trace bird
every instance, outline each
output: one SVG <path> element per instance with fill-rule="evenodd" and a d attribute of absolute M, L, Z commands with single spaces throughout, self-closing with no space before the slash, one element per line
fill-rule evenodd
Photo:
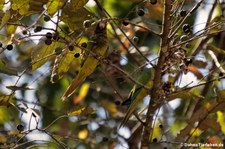
<path fill-rule="evenodd" d="M 122 105 L 127 105 L 129 106 L 124 118 L 123 119 L 120 125 L 120 128 L 126 125 L 128 121 L 132 115 L 135 111 L 138 105 L 143 101 L 144 97 L 150 94 L 150 91 L 146 89 L 142 86 L 135 84 L 131 90 L 128 97 L 125 101 L 122 102 Z M 153 83 L 152 78 L 152 68 L 144 68 L 138 77 L 138 81 L 143 84 L 143 85 L 148 86 L 151 88 Z"/>
<path fill-rule="evenodd" d="M 64 94 L 61 99 L 64 101 L 66 99 L 72 95 L 75 91 L 77 87 L 81 85 L 84 80 L 95 71 L 96 68 L 107 53 L 108 48 L 107 37 L 107 20 L 105 19 L 101 19 L 103 20 L 98 21 L 94 32 L 93 43 L 90 48 L 89 54 L 87 58 L 84 60 L 83 65 L 82 65 L 80 70 Z"/>

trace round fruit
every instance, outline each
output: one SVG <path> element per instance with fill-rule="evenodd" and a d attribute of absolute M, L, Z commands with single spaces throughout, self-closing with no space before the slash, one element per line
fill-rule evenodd
<path fill-rule="evenodd" d="M 42 26 L 37 26 L 34 30 L 34 32 L 40 32 L 42 30 Z"/>
<path fill-rule="evenodd" d="M 188 24 L 184 24 L 182 28 L 182 29 L 184 33 L 188 33 L 192 30 L 190 30 L 190 25 Z"/>
<path fill-rule="evenodd" d="M 62 53 L 62 48 L 61 47 L 57 47 L 55 50 L 55 54 L 58 55 Z"/>
<path fill-rule="evenodd" d="M 157 4 L 157 0 L 150 0 L 150 3 L 153 5 Z"/>
<path fill-rule="evenodd" d="M 44 16 L 44 21 L 46 22 L 50 21 L 51 18 L 48 16 Z"/>
<path fill-rule="evenodd" d="M 156 137 L 155 139 L 154 137 L 153 142 L 157 142 L 158 141 Z"/>
<path fill-rule="evenodd" d="M 52 40 L 47 38 L 45 41 L 46 46 L 47 45 L 51 45 L 52 44 Z"/>
<path fill-rule="evenodd" d="M 124 26 L 130 25 L 129 24 L 129 20 L 125 19 L 126 20 L 122 20 L 124 21 L 122 22 Z"/>
<path fill-rule="evenodd" d="M 52 81 L 55 82 L 59 79 L 59 78 L 58 74 L 54 74 L 52 78 Z"/>
<path fill-rule="evenodd" d="M 74 47 L 71 43 L 68 47 L 69 50 L 72 51 L 74 50 Z"/>
<path fill-rule="evenodd" d="M 114 103 L 116 104 L 114 105 L 120 105 L 122 103 L 118 100 L 117 99 Z"/>
<path fill-rule="evenodd" d="M 145 15 L 145 11 L 143 9 L 139 9 L 137 12 L 138 15 L 140 16 L 144 16 Z"/>
<path fill-rule="evenodd" d="M 85 28 L 89 28 L 90 27 L 92 22 L 89 20 L 85 20 L 83 23 L 83 27 Z"/>
<path fill-rule="evenodd" d="M 86 48 L 87 48 L 87 43 L 85 42 L 84 41 L 81 45 L 81 47 Z"/>
<path fill-rule="evenodd" d="M 48 32 L 47 32 L 45 36 L 47 37 L 45 38 L 51 39 L 52 37 L 52 33 Z"/>
<path fill-rule="evenodd" d="M 27 30 L 23 30 L 22 33 L 23 35 L 27 35 Z"/>
<path fill-rule="evenodd" d="M 136 36 L 134 36 L 133 39 L 134 42 L 138 42 L 139 38 Z"/>
<path fill-rule="evenodd" d="M 180 12 L 180 16 L 183 17 L 185 17 L 187 13 L 186 10 L 181 10 Z"/>
<path fill-rule="evenodd" d="M 24 126 L 22 124 L 18 124 L 17 127 L 18 132 L 19 131 L 23 131 L 24 130 Z"/>
<path fill-rule="evenodd" d="M 13 45 L 11 44 L 10 44 L 6 46 L 6 49 L 10 51 L 11 50 L 13 49 Z"/>
<path fill-rule="evenodd" d="M 78 58 L 80 55 L 80 53 L 75 53 L 74 56 L 76 58 Z"/>

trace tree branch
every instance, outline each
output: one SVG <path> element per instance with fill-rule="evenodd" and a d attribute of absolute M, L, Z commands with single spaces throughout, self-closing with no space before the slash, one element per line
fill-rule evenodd
<path fill-rule="evenodd" d="M 151 93 L 151 99 L 149 103 L 146 120 L 146 124 L 144 128 L 144 132 L 142 137 L 142 148 L 148 148 L 149 142 L 150 144 L 152 130 L 153 118 L 155 112 L 161 104 L 160 104 L 163 98 L 161 97 L 159 91 L 160 93 L 161 87 L 162 73 L 163 64 L 164 64 L 166 60 L 166 56 L 169 51 L 169 35 L 171 22 L 170 21 L 170 11 L 172 6 L 170 5 L 172 4 L 171 0 L 165 0 L 164 3 L 164 10 L 162 27 L 160 49 L 159 53 L 159 57 L 157 65 L 155 69 L 155 73 L 153 83 L 153 87 Z"/>

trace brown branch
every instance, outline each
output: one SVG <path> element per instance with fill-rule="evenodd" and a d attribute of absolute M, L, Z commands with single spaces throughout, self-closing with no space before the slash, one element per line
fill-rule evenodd
<path fill-rule="evenodd" d="M 169 35 L 171 22 L 170 21 L 170 16 L 171 4 L 172 4 L 171 0 L 165 0 L 164 3 L 164 10 L 162 28 L 160 50 L 159 57 L 157 65 L 155 69 L 155 73 L 154 77 L 152 90 L 151 93 L 151 99 L 149 103 L 146 120 L 146 124 L 144 128 L 144 132 L 142 138 L 142 148 L 148 148 L 148 145 L 150 142 L 152 130 L 153 118 L 155 112 L 160 105 L 160 102 L 162 98 L 160 95 L 159 91 L 161 90 L 161 84 L 162 76 L 161 72 L 163 68 L 163 65 L 166 59 L 166 57 L 169 47 Z"/>

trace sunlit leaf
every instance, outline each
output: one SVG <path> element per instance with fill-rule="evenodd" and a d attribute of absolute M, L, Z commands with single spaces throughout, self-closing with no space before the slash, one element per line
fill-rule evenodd
<path fill-rule="evenodd" d="M 58 47 L 62 46 L 65 44 L 55 41 L 53 41 L 51 45 L 46 45 L 44 39 L 45 41 L 45 37 L 42 37 L 39 42 L 37 46 L 33 49 L 32 56 L 32 69 L 33 71 L 40 67 L 45 63 L 51 58 L 53 57 L 49 56 L 51 54 L 55 55 L 54 54 L 54 50 Z"/>
<path fill-rule="evenodd" d="M 225 117 L 223 112 L 219 111 L 217 111 L 216 115 L 217 113 L 217 120 L 219 123 L 221 127 L 221 131 L 225 134 Z"/>
<path fill-rule="evenodd" d="M 48 14 L 52 16 L 54 14 L 65 4 L 66 0 L 50 0 L 46 5 Z"/>
<path fill-rule="evenodd" d="M 0 0 L 0 12 L 4 7 L 5 0 Z"/>
<path fill-rule="evenodd" d="M 90 86 L 90 84 L 89 83 L 86 83 L 82 84 L 82 85 L 80 89 L 79 94 L 78 96 L 74 98 L 74 103 L 76 104 L 80 102 L 87 96 Z"/>
<path fill-rule="evenodd" d="M 15 68 L 11 68 L 5 64 L 5 61 L 4 63 L 1 59 L 0 62 L 0 73 L 1 73 L 9 75 L 18 75 L 17 72 L 17 70 Z"/>
<path fill-rule="evenodd" d="M 71 5 L 67 5 L 67 7 L 66 5 L 62 11 L 62 16 L 61 14 L 60 18 L 63 22 L 67 23 L 70 28 L 76 33 L 80 33 L 82 31 L 83 27 L 83 22 L 86 20 L 91 19 L 91 14 L 84 8 L 77 9 L 77 10 L 72 7 Z"/>
<path fill-rule="evenodd" d="M 10 19 L 11 18 L 11 14 L 10 10 L 7 10 L 4 15 L 4 16 L 1 21 L 0 30 L 5 26 Z"/>
<path fill-rule="evenodd" d="M 75 65 L 72 65 L 77 63 L 79 66 L 80 60 L 81 59 L 75 58 L 74 59 L 74 55 L 77 51 L 77 49 L 75 49 L 72 51 L 71 51 L 67 49 L 59 55 L 56 56 L 54 63 L 52 67 L 52 69 L 51 82 L 53 83 L 57 82 L 53 79 L 54 75 L 55 74 L 59 75 L 57 80 L 63 77 L 65 73 L 69 70 L 70 66 L 71 67 Z"/>
<path fill-rule="evenodd" d="M 17 11 L 18 11 L 20 15 L 25 15 L 25 16 L 36 13 L 41 12 L 44 8 L 43 9 L 44 2 L 45 4 L 47 0 L 35 1 L 37 0 L 13 0 L 11 1 L 12 5 L 11 6 L 12 10 Z"/>
<path fill-rule="evenodd" d="M 73 4 L 71 4 L 74 10 L 77 10 L 83 8 L 83 6 L 89 1 L 87 0 L 74 0 L 70 2 Z"/>
<path fill-rule="evenodd" d="M 88 135 L 88 130 L 86 129 L 82 129 L 84 130 L 79 131 L 78 136 L 79 139 L 86 139 Z"/>
<path fill-rule="evenodd" d="M 83 115 L 87 115 L 95 113 L 95 110 L 94 109 L 90 107 L 85 107 L 79 106 L 76 108 L 71 112 L 67 113 L 68 116 L 72 116 Z"/>
<path fill-rule="evenodd" d="M 198 128 L 193 128 L 190 133 L 193 137 L 199 137 L 201 135 L 202 131 Z"/>

